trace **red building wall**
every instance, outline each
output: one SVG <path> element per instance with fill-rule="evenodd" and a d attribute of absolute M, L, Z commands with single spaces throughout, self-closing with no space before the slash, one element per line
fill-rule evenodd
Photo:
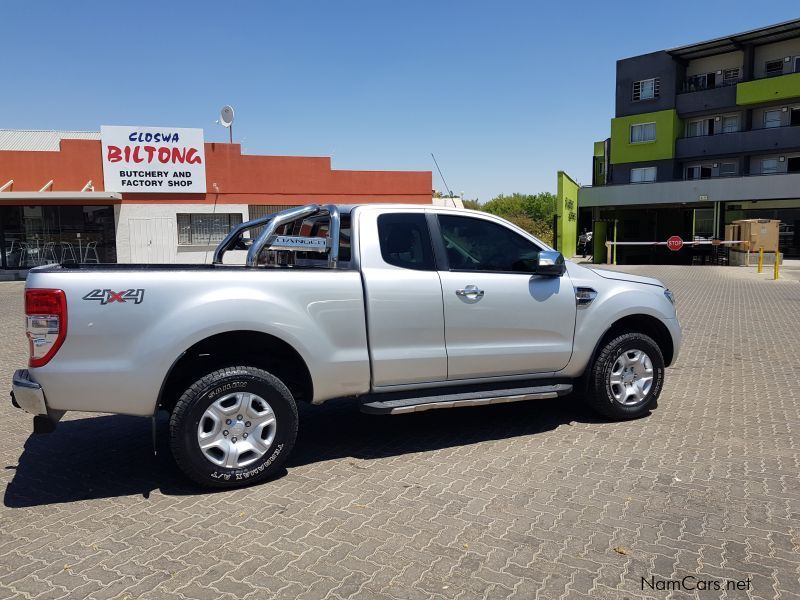
<path fill-rule="evenodd" d="M 205 143 L 207 194 L 123 194 L 121 201 L 98 200 L 99 204 L 158 202 L 171 204 L 190 203 L 293 205 L 309 203 L 355 203 L 376 202 L 431 203 L 432 175 L 430 171 L 364 171 L 332 170 L 330 157 L 305 157 L 242 155 L 240 144 Z M 53 180 L 54 199 L 35 204 L 59 203 L 57 191 L 79 192 L 90 179 L 96 191 L 104 191 L 100 140 L 61 140 L 61 151 L 0 151 L 0 186 L 12 178 L 15 182 L 9 191 L 20 192 L 39 191 L 49 180 Z"/>

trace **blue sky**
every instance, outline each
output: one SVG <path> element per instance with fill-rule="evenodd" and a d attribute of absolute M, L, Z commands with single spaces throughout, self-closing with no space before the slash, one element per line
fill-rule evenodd
<path fill-rule="evenodd" d="M 513 2 L 348 0 L 220 2 L 6 2 L 2 10 L 0 128 L 98 129 L 101 124 L 203 127 L 207 141 L 227 140 L 226 132 L 215 123 L 220 106 L 230 102 L 237 112 L 234 136 L 249 153 L 291 155 L 331 155 L 335 169 L 433 169 L 435 188 L 444 189 L 429 155 L 434 152 L 452 190 L 486 201 L 498 193 L 555 191 L 557 169 L 565 170 L 581 182 L 589 184 L 592 142 L 607 137 L 613 113 L 615 60 L 800 17 L 798 3 L 778 0 L 763 4 L 724 2 Z"/>

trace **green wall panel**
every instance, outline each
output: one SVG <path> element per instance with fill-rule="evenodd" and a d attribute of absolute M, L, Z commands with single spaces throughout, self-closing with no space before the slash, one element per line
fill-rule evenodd
<path fill-rule="evenodd" d="M 603 139 L 602 141 L 594 142 L 594 157 L 600 157 L 604 156 L 605 152 L 605 142 Z"/>
<path fill-rule="evenodd" d="M 800 97 L 800 72 L 786 75 L 739 83 L 736 90 L 736 104 L 742 106 L 768 102 L 796 98 Z"/>
<path fill-rule="evenodd" d="M 560 251 L 565 257 L 570 258 L 576 254 L 577 242 L 577 230 L 578 196 L 579 185 L 563 171 L 558 171 L 556 213 L 558 217 L 558 227 L 556 249 Z"/>
<path fill-rule="evenodd" d="M 670 159 L 674 157 L 675 141 L 683 132 L 682 123 L 674 109 L 635 115 L 611 119 L 611 149 L 610 156 L 612 164 L 653 161 Z M 633 124 L 656 123 L 656 140 L 651 142 L 630 143 L 630 129 Z"/>

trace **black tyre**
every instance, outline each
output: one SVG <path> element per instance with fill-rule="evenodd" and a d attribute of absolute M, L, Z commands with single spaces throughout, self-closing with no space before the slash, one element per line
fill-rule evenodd
<path fill-rule="evenodd" d="M 663 356 L 660 349 L 653 339 L 641 333 L 627 333 L 611 339 L 601 348 L 588 376 L 587 402 L 592 409 L 604 416 L 617 420 L 638 418 L 654 408 L 663 386 L 665 370 Z"/>
<path fill-rule="evenodd" d="M 236 487 L 263 481 L 279 470 L 292 450 L 297 435 L 298 417 L 296 405 L 290 392 L 280 380 L 264 370 L 246 366 L 237 366 L 217 370 L 201 378 L 185 391 L 177 402 L 170 419 L 170 446 L 177 464 L 188 477 L 201 485 L 215 487 Z"/>

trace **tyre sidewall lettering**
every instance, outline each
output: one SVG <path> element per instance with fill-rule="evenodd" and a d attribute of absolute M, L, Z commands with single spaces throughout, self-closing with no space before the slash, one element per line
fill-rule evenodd
<path fill-rule="evenodd" d="M 654 398 L 657 398 L 660 394 L 664 379 L 664 367 L 660 352 L 656 347 L 642 339 L 623 342 L 610 356 L 604 367 L 605 391 L 608 402 L 627 411 L 639 410 L 650 405 Z M 614 398 L 608 376 L 619 358 L 626 352 L 631 350 L 639 350 L 645 352 L 650 358 L 653 365 L 653 383 L 649 392 L 641 403 L 631 406 L 620 405 Z"/>
<path fill-rule="evenodd" d="M 611 419 L 633 419 L 647 414 L 655 405 L 663 387 L 665 374 L 665 369 L 662 352 L 654 340 L 645 334 L 634 332 L 620 335 L 613 339 L 609 340 L 601 350 L 597 361 L 591 369 L 591 376 L 592 386 L 587 399 L 590 405 L 598 412 Z M 643 401 L 634 405 L 624 405 L 618 402 L 613 395 L 609 378 L 615 363 L 624 352 L 634 349 L 644 351 L 649 357 L 653 365 L 653 382 L 650 390 Z"/>
<path fill-rule="evenodd" d="M 650 390 L 646 396 L 644 401 L 628 408 L 636 408 L 647 405 L 651 402 L 653 398 L 657 398 L 660 394 L 664 379 L 664 369 L 663 364 L 656 364 L 657 359 L 661 357 L 654 353 L 652 348 L 644 348 L 640 347 L 647 345 L 642 342 L 626 342 L 619 347 L 611 356 L 604 367 L 606 396 L 609 402 L 613 404 L 619 404 L 614 397 L 609 379 L 611 371 L 619 358 L 626 352 L 633 350 L 639 350 L 645 352 L 650 358 L 653 365 L 653 383 Z"/>
<path fill-rule="evenodd" d="M 203 388 L 198 385 L 194 399 L 190 399 L 182 418 L 181 433 L 175 439 L 186 470 L 198 481 L 207 480 L 211 486 L 233 487 L 238 483 L 263 479 L 285 461 L 294 443 L 297 425 L 297 413 L 290 393 L 281 382 L 268 373 L 262 371 L 263 378 L 256 373 L 249 373 L 243 370 L 230 368 L 212 373 L 208 377 L 220 374 L 220 378 Z M 275 435 L 271 446 L 264 456 L 251 465 L 239 468 L 223 468 L 208 460 L 199 447 L 196 433 L 207 408 L 222 397 L 237 392 L 252 392 L 267 401 L 275 414 Z"/>

